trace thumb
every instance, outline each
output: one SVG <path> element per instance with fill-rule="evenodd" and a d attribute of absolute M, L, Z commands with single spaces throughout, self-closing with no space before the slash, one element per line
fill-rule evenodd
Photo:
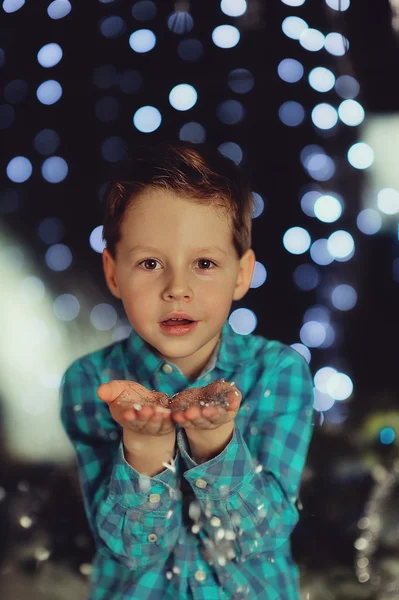
<path fill-rule="evenodd" d="M 97 391 L 97 395 L 99 399 L 108 403 L 113 402 L 123 391 L 127 389 L 127 382 L 123 380 L 112 380 L 112 381 L 102 384 L 98 387 Z"/>

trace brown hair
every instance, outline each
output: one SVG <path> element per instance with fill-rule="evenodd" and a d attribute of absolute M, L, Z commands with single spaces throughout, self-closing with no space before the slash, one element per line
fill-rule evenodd
<path fill-rule="evenodd" d="M 162 189 L 172 191 L 178 195 L 194 202 L 225 209 L 230 219 L 233 235 L 233 243 L 239 258 L 251 247 L 251 232 L 254 203 L 247 175 L 231 160 L 212 147 L 206 144 L 193 144 L 182 141 L 172 141 L 153 144 L 136 146 L 127 159 L 118 165 L 118 175 L 108 184 L 103 197 L 104 206 L 102 238 L 115 261 L 117 245 L 121 238 L 120 229 L 125 212 L 138 194 L 148 188 Z"/>

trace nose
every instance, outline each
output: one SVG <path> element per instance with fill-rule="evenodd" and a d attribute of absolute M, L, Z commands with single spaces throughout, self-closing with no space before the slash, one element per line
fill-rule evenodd
<path fill-rule="evenodd" d="M 190 285 L 189 284 L 189 275 L 176 272 L 170 276 L 165 286 L 163 293 L 163 297 L 166 299 L 174 298 L 177 299 L 184 298 L 188 298 L 192 297 L 193 293 Z"/>

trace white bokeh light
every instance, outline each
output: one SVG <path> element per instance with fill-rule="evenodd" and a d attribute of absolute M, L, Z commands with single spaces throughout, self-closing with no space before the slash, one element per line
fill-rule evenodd
<path fill-rule="evenodd" d="M 2 7 L 5 13 L 12 13 L 18 11 L 25 4 L 25 0 L 4 0 L 3 3 Z"/>
<path fill-rule="evenodd" d="M 344 230 L 340 230 L 331 234 L 328 239 L 327 244 L 328 249 L 331 255 L 336 259 L 343 259 L 351 255 L 354 251 L 354 240 L 350 233 Z"/>
<path fill-rule="evenodd" d="M 47 105 L 51 105 L 57 102 L 61 98 L 62 94 L 62 86 L 57 81 L 53 80 L 48 80 L 39 85 L 36 91 L 36 95 L 38 99 L 42 104 Z"/>
<path fill-rule="evenodd" d="M 334 107 L 327 103 L 320 103 L 313 108 L 311 115 L 312 121 L 314 125 L 321 129 L 326 130 L 330 129 L 335 126 L 338 120 L 338 115 L 337 111 Z"/>
<path fill-rule="evenodd" d="M 308 28 L 308 24 L 302 19 L 298 17 L 294 16 L 289 16 L 284 19 L 282 23 L 282 30 L 284 34 L 288 37 L 292 39 L 299 40 L 303 32 Z"/>
<path fill-rule="evenodd" d="M 40 65 L 45 68 L 49 68 L 54 66 L 58 64 L 62 58 L 63 54 L 62 48 L 59 44 L 55 43 L 48 43 L 40 49 L 37 55 L 37 59 Z"/>
<path fill-rule="evenodd" d="M 141 29 L 132 33 L 129 38 L 129 46 L 137 53 L 145 53 L 151 51 L 155 47 L 156 41 L 156 36 L 151 30 L 147 29 Z"/>
<path fill-rule="evenodd" d="M 186 111 L 192 108 L 196 104 L 198 96 L 197 92 L 194 87 L 188 84 L 180 84 L 171 89 L 169 96 L 169 101 L 172 107 L 180 111 Z"/>
<path fill-rule="evenodd" d="M 247 4 L 246 0 L 221 0 L 220 7 L 223 13 L 229 16 L 234 17 L 238 17 L 242 15 L 246 12 L 247 8 Z"/>
<path fill-rule="evenodd" d="M 378 193 L 377 200 L 377 205 L 380 211 L 387 215 L 396 215 L 399 211 L 399 192 L 392 188 L 384 188 Z"/>
<path fill-rule="evenodd" d="M 237 333 L 244 335 L 248 335 L 252 333 L 255 329 L 257 325 L 257 318 L 255 314 L 252 310 L 245 308 L 240 308 L 233 311 L 229 317 L 228 321 L 233 330 Z"/>
<path fill-rule="evenodd" d="M 294 343 L 290 345 L 290 347 L 297 351 L 306 360 L 308 364 L 311 362 L 311 353 L 308 347 L 303 344 L 299 343 Z"/>
<path fill-rule="evenodd" d="M 90 245 L 92 249 L 98 253 L 102 253 L 104 249 L 106 246 L 105 241 L 102 240 L 102 235 L 103 227 L 104 226 L 100 225 L 93 229 L 93 230 L 90 235 L 89 240 Z"/>
<path fill-rule="evenodd" d="M 331 32 L 326 37 L 324 43 L 325 49 L 331 54 L 335 56 L 343 56 L 349 47 L 349 43 L 347 39 L 339 33 Z"/>
<path fill-rule="evenodd" d="M 320 412 L 328 411 L 334 405 L 335 401 L 331 396 L 325 393 L 320 392 L 317 388 L 314 388 L 314 406 L 313 404 L 314 409 Z"/>
<path fill-rule="evenodd" d="M 381 229 L 382 223 L 382 218 L 380 214 L 374 209 L 369 208 L 363 210 L 358 214 L 357 221 L 357 226 L 359 230 L 363 233 L 367 235 L 372 235 L 376 233 Z"/>
<path fill-rule="evenodd" d="M 117 321 L 117 314 L 115 309 L 110 305 L 105 303 L 101 303 L 93 307 L 90 313 L 90 321 L 94 327 L 98 330 L 103 331 L 107 331 L 113 328 Z"/>
<path fill-rule="evenodd" d="M 372 165 L 374 161 L 374 152 L 372 148 L 367 144 L 363 142 L 359 142 L 352 145 L 349 149 L 347 155 L 348 160 L 352 167 L 362 170 L 362 169 L 366 169 Z"/>
<path fill-rule="evenodd" d="M 334 373 L 329 379 L 326 385 L 326 390 L 328 394 L 336 400 L 341 401 L 346 400 L 352 395 L 353 389 L 353 383 L 349 376 L 343 373 Z"/>
<path fill-rule="evenodd" d="M 57 20 L 63 18 L 69 14 L 72 8 L 71 3 L 67 0 L 55 0 L 49 4 L 47 10 L 48 15 L 54 20 Z"/>
<path fill-rule="evenodd" d="M 62 181 L 67 177 L 68 173 L 68 166 L 66 162 L 63 158 L 56 156 L 52 156 L 47 159 L 43 162 L 41 170 L 43 178 L 47 181 L 51 183 L 58 183 Z"/>
<path fill-rule="evenodd" d="M 300 330 L 300 336 L 301 342 L 305 345 L 309 347 L 320 347 L 326 339 L 326 330 L 324 324 L 320 323 L 316 321 L 309 321 L 303 325 Z"/>
<path fill-rule="evenodd" d="M 317 264 L 325 266 L 330 264 L 334 261 L 334 257 L 331 254 L 328 249 L 328 239 L 322 238 L 315 241 L 312 245 L 310 249 L 310 254 L 313 261 Z"/>
<path fill-rule="evenodd" d="M 314 67 L 310 72 L 308 76 L 308 80 L 311 87 L 317 91 L 322 93 L 330 91 L 334 87 L 335 83 L 335 76 L 332 71 L 324 67 Z"/>
<path fill-rule="evenodd" d="M 150 133 L 158 129 L 161 123 L 162 119 L 160 111 L 156 108 L 152 106 L 143 106 L 136 111 L 133 117 L 133 122 L 135 127 L 140 131 L 146 133 Z"/>
<path fill-rule="evenodd" d="M 342 208 L 341 204 L 337 198 L 331 195 L 321 195 L 316 201 L 314 207 L 315 216 L 321 221 L 327 223 L 331 223 L 337 221 L 340 217 L 342 213 Z"/>
<path fill-rule="evenodd" d="M 365 117 L 365 112 L 363 108 L 360 103 L 355 100 L 351 99 L 344 100 L 339 106 L 338 111 L 339 117 L 343 123 L 349 126 L 357 126 L 362 123 Z"/>
<path fill-rule="evenodd" d="M 325 42 L 325 38 L 323 34 L 318 30 L 309 28 L 304 30 L 301 34 L 299 38 L 299 42 L 302 47 L 307 50 L 313 52 L 320 51 L 323 47 Z"/>
<path fill-rule="evenodd" d="M 286 58 L 281 61 L 278 66 L 278 73 L 280 78 L 284 81 L 288 83 L 295 83 L 299 81 L 302 77 L 304 72 L 304 68 L 300 62 L 294 59 L 290 58 Z"/>
<path fill-rule="evenodd" d="M 281 0 L 283 3 L 289 6 L 293 7 L 297 7 L 302 6 L 305 2 L 307 0 Z"/>
<path fill-rule="evenodd" d="M 336 369 L 326 366 L 328 367 L 323 367 L 317 370 L 314 376 L 314 384 L 316 388 L 322 393 L 327 393 L 327 387 L 328 383 L 332 376 L 337 373 Z"/>
<path fill-rule="evenodd" d="M 239 30 L 235 27 L 230 25 L 221 25 L 212 30 L 212 40 L 215 45 L 221 48 L 226 49 L 234 47 L 239 43 L 240 39 L 240 34 Z"/>
<path fill-rule="evenodd" d="M 75 319 L 78 315 L 80 311 L 80 303 L 74 295 L 70 294 L 62 294 L 56 298 L 53 305 L 53 309 L 55 316 L 61 320 L 66 321 L 71 321 Z"/>
<path fill-rule="evenodd" d="M 357 302 L 357 293 L 355 289 L 351 286 L 347 284 L 340 284 L 335 287 L 332 291 L 331 296 L 331 301 L 335 308 L 342 311 L 347 311 L 353 309 Z"/>
<path fill-rule="evenodd" d="M 10 160 L 6 168 L 7 175 L 10 180 L 16 183 L 22 183 L 28 180 L 32 174 L 32 165 L 30 161 L 26 157 L 20 156 L 16 156 Z"/>
<path fill-rule="evenodd" d="M 299 255 L 305 253 L 309 248 L 311 243 L 311 239 L 309 234 L 304 228 L 300 227 L 292 227 L 286 231 L 283 237 L 283 244 L 286 250 L 292 254 Z"/>
<path fill-rule="evenodd" d="M 253 288 L 257 288 L 264 284 L 267 278 L 267 271 L 263 264 L 258 261 L 255 261 L 255 266 L 250 287 Z"/>
<path fill-rule="evenodd" d="M 349 8 L 350 4 L 350 0 L 325 0 L 325 2 L 331 9 L 342 12 L 346 11 Z"/>

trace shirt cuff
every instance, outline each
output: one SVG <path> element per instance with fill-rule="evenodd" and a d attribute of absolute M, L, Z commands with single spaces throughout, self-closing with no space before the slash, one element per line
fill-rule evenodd
<path fill-rule="evenodd" d="M 183 460 L 188 469 L 182 475 L 194 490 L 198 500 L 212 499 L 217 500 L 225 499 L 232 495 L 242 486 L 251 480 L 254 476 L 254 463 L 250 452 L 238 426 L 235 424 L 233 435 L 230 441 L 219 455 L 200 465 L 193 460 L 189 453 L 189 444 L 185 432 L 181 429 L 177 434 L 177 445 Z"/>
<path fill-rule="evenodd" d="M 127 508 L 139 508 L 145 511 L 152 511 L 161 507 L 165 511 L 169 510 L 170 506 L 178 497 L 176 490 L 178 489 L 179 469 L 178 450 L 172 462 L 168 464 L 171 466 L 158 474 L 152 477 L 147 476 L 140 473 L 131 466 L 126 460 L 124 453 L 123 440 L 121 439 L 116 456 L 110 480 L 109 494 L 115 498 L 121 505 Z"/>

